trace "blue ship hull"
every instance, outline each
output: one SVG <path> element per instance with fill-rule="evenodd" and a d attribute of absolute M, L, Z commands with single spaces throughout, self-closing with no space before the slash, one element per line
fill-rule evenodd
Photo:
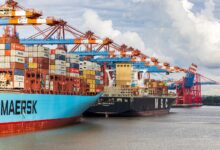
<path fill-rule="evenodd" d="M 0 94 L 0 135 L 17 134 L 33 131 L 54 128 L 66 125 L 72 123 L 80 121 L 80 118 L 82 114 L 88 107 L 96 102 L 100 98 L 101 94 L 94 96 L 65 95 L 59 95 L 37 94 L 15 94 L 8 93 L 4 94 Z"/>

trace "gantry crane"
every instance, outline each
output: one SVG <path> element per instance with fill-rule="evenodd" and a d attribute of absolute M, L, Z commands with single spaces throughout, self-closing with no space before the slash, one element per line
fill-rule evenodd
<path fill-rule="evenodd" d="M 139 70 L 144 74 L 148 72 L 167 73 L 165 74 L 174 73 L 186 73 L 186 77 L 181 80 L 172 84 L 171 89 L 175 89 L 178 95 L 177 99 L 177 103 L 183 104 L 187 103 L 191 103 L 196 101 L 197 103 L 201 102 L 201 85 L 212 84 L 217 84 L 217 82 L 210 80 L 206 82 L 201 82 L 201 75 L 195 72 L 196 65 L 192 65 L 189 70 L 176 66 L 172 66 L 166 62 L 160 62 L 157 58 L 148 56 L 142 53 L 141 51 L 125 45 L 119 45 L 113 42 L 111 39 L 107 38 L 102 39 L 94 34 L 91 30 L 84 33 L 76 29 L 69 25 L 66 21 L 52 17 L 42 18 L 42 12 L 38 11 L 34 9 L 26 9 L 18 5 L 18 3 L 13 0 L 7 0 L 5 4 L 0 7 L 0 25 L 14 25 L 14 32 L 13 36 L 16 36 L 16 25 L 31 25 L 39 32 L 26 39 L 18 39 L 21 44 L 28 45 L 74 45 L 68 53 L 74 53 L 80 55 L 83 59 L 87 59 L 102 64 L 107 71 L 111 71 L 111 69 L 114 69 L 114 63 L 121 62 L 127 62 L 132 63 L 135 69 Z M 44 24 L 50 26 L 45 29 L 41 29 L 36 25 L 42 25 Z M 67 38 L 67 33 L 73 37 Z M 110 70 L 106 68 L 110 66 Z M 8 27 L 5 29 L 8 31 Z"/>

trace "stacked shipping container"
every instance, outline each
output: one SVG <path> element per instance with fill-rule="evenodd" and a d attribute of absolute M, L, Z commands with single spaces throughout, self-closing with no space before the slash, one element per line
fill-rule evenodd
<path fill-rule="evenodd" d="M 12 44 L 0 44 L 0 81 L 0 88 L 15 88 L 19 89 L 24 88 L 24 69 L 25 59 L 26 55 L 25 48 L 23 45 L 15 43 L 10 43 Z"/>
<path fill-rule="evenodd" d="M 93 93 L 99 92 L 103 90 L 103 73 L 101 69 L 101 66 L 96 63 L 91 62 L 87 61 L 81 61 L 79 66 L 80 70 L 80 72 L 81 78 L 86 79 L 86 83 L 89 85 L 88 92 Z"/>
<path fill-rule="evenodd" d="M 40 93 L 63 94 L 80 94 L 93 93 L 100 92 L 103 88 L 103 74 L 100 65 L 88 61 L 84 61 L 80 66 L 79 56 L 72 54 L 67 54 L 66 49 L 64 48 L 51 49 L 41 46 L 34 46 L 26 47 L 20 44 L 16 43 L 11 43 L 9 44 L 0 44 L 0 88 L 5 89 L 19 89 L 25 92 L 30 93 Z M 83 78 L 80 78 L 80 70 L 82 73 Z"/>
<path fill-rule="evenodd" d="M 49 48 L 48 48 L 41 46 L 32 46 L 30 47 L 26 47 L 27 59 L 26 57 L 25 63 L 26 61 L 25 67 L 26 67 L 25 71 L 26 75 L 25 86 L 25 90 L 35 92 L 43 92 L 41 91 L 47 92 L 45 91 L 49 92 Z"/>
<path fill-rule="evenodd" d="M 62 49 L 52 49 L 54 50 L 50 50 L 50 74 L 59 75 L 66 76 L 66 50 Z"/>
<path fill-rule="evenodd" d="M 67 54 L 66 57 L 66 76 L 70 78 L 71 81 L 72 79 L 72 82 L 68 82 L 68 89 L 72 89 L 75 92 L 79 92 L 80 90 L 80 85 L 81 81 L 80 83 L 79 67 L 79 59 L 80 59 L 78 55 L 72 54 Z"/>

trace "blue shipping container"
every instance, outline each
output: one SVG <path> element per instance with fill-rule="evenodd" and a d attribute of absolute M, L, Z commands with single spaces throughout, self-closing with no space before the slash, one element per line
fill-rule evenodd
<path fill-rule="evenodd" d="M 71 63 L 70 66 L 70 68 L 77 68 L 78 69 L 79 68 L 79 64 L 73 63 Z"/>
<path fill-rule="evenodd" d="M 101 76 L 101 72 L 100 71 L 96 71 L 96 75 L 99 76 Z"/>
<path fill-rule="evenodd" d="M 8 50 L 12 49 L 11 48 L 10 44 L 8 43 L 5 44 L 5 49 Z"/>
<path fill-rule="evenodd" d="M 16 69 L 15 68 L 14 74 L 20 76 L 24 76 L 24 70 Z"/>
<path fill-rule="evenodd" d="M 100 80 L 96 80 L 96 85 L 97 85 L 101 84 Z"/>
<path fill-rule="evenodd" d="M 26 62 L 24 65 L 25 69 L 29 68 L 28 67 L 28 64 Z"/>
<path fill-rule="evenodd" d="M 55 56 L 56 61 L 57 60 L 60 60 L 65 61 L 66 59 L 67 58 L 63 55 L 58 54 L 56 55 Z"/>

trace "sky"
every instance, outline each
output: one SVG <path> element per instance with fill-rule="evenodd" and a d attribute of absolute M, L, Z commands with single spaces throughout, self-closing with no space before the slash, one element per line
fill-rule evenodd
<path fill-rule="evenodd" d="M 160 61 L 167 61 L 174 65 L 180 66 L 184 68 L 188 68 L 192 62 L 198 65 L 198 72 L 210 78 L 220 82 L 220 0 L 113 0 L 109 1 L 105 0 L 55 0 L 51 1 L 41 0 L 19 0 L 19 3 L 26 8 L 35 8 L 44 12 L 44 16 L 53 16 L 66 20 L 69 24 L 78 29 L 85 32 L 86 31 L 91 30 L 101 37 L 109 37 L 119 44 L 125 44 L 139 49 L 147 55 L 158 57 Z M 210 94 L 220 95 L 220 86 L 205 86 L 203 89 L 203 94 L 212 95 Z M 4 0 L 0 0 L 1 4 Z"/>

